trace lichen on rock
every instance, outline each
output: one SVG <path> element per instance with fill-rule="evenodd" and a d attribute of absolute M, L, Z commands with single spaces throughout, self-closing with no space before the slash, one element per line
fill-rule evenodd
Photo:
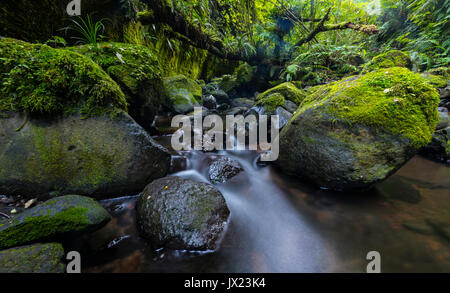
<path fill-rule="evenodd" d="M 283 98 L 291 101 L 298 105 L 302 102 L 306 95 L 306 93 L 302 90 L 297 88 L 293 83 L 289 82 L 285 82 L 266 91 L 257 96 L 258 103 L 263 103 L 268 98 L 272 101 L 276 96 L 280 100 L 278 95 L 275 96 L 272 94 L 276 93 L 282 96 Z M 283 100 L 281 104 L 285 101 Z"/>

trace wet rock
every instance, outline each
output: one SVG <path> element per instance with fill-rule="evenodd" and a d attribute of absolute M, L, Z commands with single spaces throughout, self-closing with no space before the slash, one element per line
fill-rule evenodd
<path fill-rule="evenodd" d="M 242 171 L 244 170 L 238 161 L 225 156 L 221 156 L 216 159 L 210 164 L 208 172 L 209 179 L 213 184 L 222 183 L 227 181 Z"/>
<path fill-rule="evenodd" d="M 284 105 L 283 103 L 283 108 L 284 108 L 291 113 L 293 113 L 297 110 L 298 106 L 297 104 L 289 100 L 285 100 Z"/>
<path fill-rule="evenodd" d="M 45 244 L 36 244 L 18 247 L 0 251 L 0 273 L 65 273 L 65 265 L 63 261 L 64 255 L 64 250 L 61 244 L 57 243 L 47 243 Z"/>
<path fill-rule="evenodd" d="M 397 50 L 392 50 L 385 53 L 376 56 L 368 63 L 364 67 L 363 71 L 365 72 L 375 70 L 382 68 L 399 67 L 404 67 L 410 69 L 412 68 L 412 62 L 409 56 L 404 52 Z"/>
<path fill-rule="evenodd" d="M 439 130 L 433 133 L 431 142 L 420 150 L 420 154 L 439 161 L 448 162 L 450 159 L 450 125 L 444 129 Z"/>
<path fill-rule="evenodd" d="M 445 88 L 441 88 L 439 91 L 440 95 L 440 99 L 442 100 L 450 98 L 450 86 L 446 86 Z"/>
<path fill-rule="evenodd" d="M 192 111 L 195 106 L 199 106 L 201 101 L 202 95 L 202 90 L 201 86 L 194 81 L 190 79 L 183 75 L 177 75 L 165 79 L 164 82 L 165 91 L 170 101 L 171 106 L 175 112 L 183 114 Z"/>
<path fill-rule="evenodd" d="M 439 120 L 436 127 L 436 130 L 439 130 L 447 127 L 449 123 L 449 117 L 448 113 L 444 112 L 439 112 Z"/>
<path fill-rule="evenodd" d="M 438 219 L 429 218 L 425 220 L 430 226 L 434 228 L 437 233 L 448 241 L 450 242 L 450 222 Z"/>
<path fill-rule="evenodd" d="M 336 190 L 368 188 L 387 178 L 407 162 L 419 149 L 430 141 L 436 125 L 438 116 L 437 111 L 438 95 L 434 88 L 419 75 L 413 73 L 405 68 L 395 67 L 375 71 L 351 80 L 342 80 L 331 84 L 320 86 L 305 99 L 293 117 L 280 133 L 280 154 L 276 164 L 287 173 L 308 179 L 320 186 Z M 414 88 L 414 93 L 408 94 L 406 98 L 402 93 L 409 88 Z M 380 111 L 380 105 L 389 110 Z M 410 111 L 414 111 L 417 115 L 409 115 Z M 367 103 L 369 95 L 371 103 Z"/>
<path fill-rule="evenodd" d="M 221 104 L 223 103 L 230 104 L 230 99 L 227 93 L 224 91 L 220 89 L 218 90 L 214 91 L 210 94 L 214 96 L 217 102 L 217 103 Z"/>
<path fill-rule="evenodd" d="M 254 105 L 254 101 L 250 99 L 244 98 L 239 98 L 232 100 L 232 106 L 235 107 L 243 107 L 250 108 Z"/>
<path fill-rule="evenodd" d="M 61 194 L 82 194 L 98 198 L 137 193 L 152 180 L 164 176 L 169 168 L 170 162 L 170 155 L 167 150 L 158 144 L 127 114 L 123 112 L 114 117 L 108 115 L 86 118 L 78 115 L 74 115 L 58 119 L 31 118 L 27 119 L 25 115 L 13 113 L 0 117 L 0 177 L 0 193 L 11 195 L 20 194 L 25 197 L 43 199 L 55 196 L 53 190 Z"/>
<path fill-rule="evenodd" d="M 200 250 L 212 250 L 218 248 L 218 242 L 224 232 L 230 212 L 222 195 L 215 187 L 209 184 L 170 176 L 151 182 L 143 191 L 136 204 L 138 229 L 142 237 L 146 238 L 154 248 L 164 247 L 173 249 Z"/>
<path fill-rule="evenodd" d="M 40 205 L 26 210 L 19 214 L 13 216 L 9 219 L 0 222 L 0 249 L 2 249 L 58 237 L 65 234 L 87 232 L 93 231 L 105 225 L 111 218 L 108 212 L 98 203 L 94 199 L 77 195 L 66 195 L 49 200 Z"/>
<path fill-rule="evenodd" d="M 209 96 L 204 96 L 202 99 L 202 105 L 207 108 L 210 109 L 215 109 L 217 103 L 215 97 L 212 95 L 207 95 Z"/>

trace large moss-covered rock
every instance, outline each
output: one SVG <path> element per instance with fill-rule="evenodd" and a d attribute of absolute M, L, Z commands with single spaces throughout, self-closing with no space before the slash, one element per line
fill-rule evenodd
<path fill-rule="evenodd" d="M 438 115 L 437 111 L 438 95 L 435 89 L 419 75 L 413 73 L 405 68 L 395 67 L 387 69 L 380 69 L 362 76 L 353 77 L 316 88 L 303 102 L 290 121 L 280 133 L 280 155 L 277 163 L 285 172 L 309 179 L 320 186 L 335 189 L 366 188 L 386 178 L 398 169 L 422 147 L 429 142 L 436 126 Z"/>
<path fill-rule="evenodd" d="M 170 176 L 156 180 L 146 187 L 138 200 L 136 205 L 138 229 L 143 237 L 149 240 L 154 248 L 164 247 L 175 249 L 200 250 L 209 250 L 216 249 L 224 230 L 230 213 L 222 194 L 213 186 L 209 184 Z"/>
<path fill-rule="evenodd" d="M 0 194 L 20 194 L 27 197 L 45 198 L 54 193 L 65 194 L 72 193 L 92 196 L 98 198 L 123 194 L 133 194 L 142 190 L 151 180 L 165 176 L 170 164 L 170 154 L 158 144 L 127 114 L 122 112 L 113 117 L 106 115 L 84 118 L 78 115 L 56 118 L 27 117 L 26 115 L 13 112 L 0 112 Z"/>
<path fill-rule="evenodd" d="M 368 63 L 364 67 L 363 71 L 365 72 L 375 70 L 381 68 L 400 67 L 404 67 L 410 69 L 412 68 L 412 62 L 409 56 L 404 52 L 397 50 L 392 50 L 376 56 Z"/>
<path fill-rule="evenodd" d="M 420 153 L 424 155 L 433 159 L 448 163 L 450 160 L 450 126 L 443 129 L 437 131 L 433 133 L 431 142 L 429 144 L 422 148 Z"/>
<path fill-rule="evenodd" d="M 14 39 L 2 38 L 0 42 L 0 111 L 11 111 L 24 112 L 33 115 L 58 115 L 63 114 L 68 115 L 75 112 L 80 112 L 86 116 L 90 116 L 108 112 L 127 110 L 127 102 L 123 93 L 118 85 L 94 62 L 89 58 L 67 50 L 53 48 L 40 44 L 32 44 Z"/>
<path fill-rule="evenodd" d="M 93 231 L 105 225 L 111 218 L 108 212 L 97 202 L 94 199 L 77 195 L 67 195 L 48 200 L 40 205 L 34 207 L 14 216 L 10 219 L 6 219 L 0 222 L 0 249 L 12 247 L 53 238 L 67 233 L 86 232 Z"/>
<path fill-rule="evenodd" d="M 64 27 L 71 23 L 66 10 L 67 5 L 72 1 L 50 0 L 33 1 L 25 0 L 2 0 L 2 6 L 0 10 L 0 36 L 6 36 L 32 42 L 44 42 L 56 35 L 62 36 L 66 37 Z M 85 20 L 87 15 L 94 16 L 94 22 L 103 18 L 112 21 L 104 22 L 106 28 L 105 35 L 120 39 L 122 30 L 122 26 L 125 20 L 125 9 L 121 9 L 123 3 L 118 0 L 81 0 L 81 14 Z"/>
<path fill-rule="evenodd" d="M 183 75 L 177 75 L 164 79 L 165 92 L 174 111 L 178 113 L 186 113 L 192 111 L 195 106 L 199 106 L 201 101 L 202 95 L 202 90 L 201 86 L 194 81 L 188 78 Z"/>
<path fill-rule="evenodd" d="M 163 85 L 158 61 L 151 51 L 145 46 L 127 44 L 123 43 L 101 43 L 97 45 L 85 45 L 71 48 L 69 49 L 89 57 L 103 68 L 119 85 L 126 96 L 129 104 L 128 112 L 140 125 L 147 129 L 151 127 L 154 117 L 157 113 L 160 106 L 165 103 L 163 92 Z"/>
<path fill-rule="evenodd" d="M 293 102 L 298 105 L 302 102 L 306 95 L 306 94 L 303 90 L 299 89 L 293 84 L 290 82 L 285 82 L 266 91 L 257 96 L 257 100 L 261 103 L 272 103 L 265 100 L 274 100 L 275 96 L 279 105 L 283 105 L 284 99 L 289 100 Z"/>
<path fill-rule="evenodd" d="M 6 250 L 0 251 L 0 273 L 65 273 L 65 266 L 63 261 L 64 255 L 64 250 L 61 244 L 57 243 L 46 243 L 44 244 L 35 244 L 26 246 L 11 248 Z"/>

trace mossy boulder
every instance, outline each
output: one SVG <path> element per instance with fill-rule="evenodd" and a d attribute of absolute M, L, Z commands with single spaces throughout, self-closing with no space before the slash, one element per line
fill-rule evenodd
<path fill-rule="evenodd" d="M 32 42 L 44 42 L 56 35 L 65 36 L 64 27 L 70 23 L 66 10 L 67 4 L 71 1 L 51 0 L 34 1 L 24 0 L 2 0 L 2 9 L 0 9 L 0 36 L 6 36 Z M 122 24 L 126 21 L 125 9 L 121 9 L 122 5 L 121 1 L 115 0 L 81 0 L 81 15 L 85 20 L 87 15 L 95 15 L 95 21 L 102 18 L 112 20 L 107 23 L 104 21 L 106 28 L 105 33 L 108 37 L 121 38 Z"/>
<path fill-rule="evenodd" d="M 431 142 L 427 145 L 421 149 L 420 153 L 423 155 L 436 160 L 441 161 L 445 163 L 450 163 L 450 126 L 443 129 L 437 131 L 433 133 Z"/>
<path fill-rule="evenodd" d="M 159 62 L 152 52 L 145 46 L 127 44 L 123 43 L 102 43 L 95 45 L 85 45 L 69 48 L 71 50 L 89 57 L 104 69 L 114 81 L 116 81 L 126 96 L 129 105 L 128 112 L 140 125 L 147 129 L 151 127 L 153 120 L 159 109 L 165 102 Z"/>
<path fill-rule="evenodd" d="M 298 105 L 302 102 L 306 95 L 306 93 L 302 90 L 297 88 L 293 83 L 289 82 L 285 82 L 270 89 L 260 94 L 257 98 L 258 102 L 262 102 L 263 104 L 265 99 L 273 100 L 275 96 L 277 101 L 281 101 L 281 96 L 283 99 L 280 105 L 284 104 L 284 98 L 291 101 Z M 272 95 L 276 93 L 277 95 Z"/>
<path fill-rule="evenodd" d="M 236 80 L 240 86 L 241 85 L 248 83 L 252 81 L 257 70 L 257 66 L 251 66 L 247 63 L 243 63 L 236 68 L 235 67 L 234 74 L 233 74 L 236 78 Z"/>
<path fill-rule="evenodd" d="M 137 226 L 141 236 L 147 239 L 154 248 L 166 247 L 173 249 L 200 250 L 213 250 L 218 247 L 218 243 L 225 229 L 230 212 L 222 195 L 215 187 L 210 184 L 169 176 L 150 183 L 142 192 L 136 204 L 137 216 Z"/>
<path fill-rule="evenodd" d="M 3 220 L 0 224 L 0 249 L 22 245 L 62 236 L 69 233 L 91 232 L 105 225 L 111 218 L 108 212 L 97 202 L 92 198 L 76 195 L 67 195 L 48 200 L 42 204 L 27 210 L 8 219 Z"/>
<path fill-rule="evenodd" d="M 381 68 L 404 67 L 410 69 L 412 68 L 412 62 L 410 57 L 404 52 L 397 50 L 392 50 L 376 56 L 368 63 L 364 67 L 363 72 L 367 72 Z"/>
<path fill-rule="evenodd" d="M 183 75 L 178 75 L 166 78 L 164 81 L 165 92 L 169 100 L 170 105 L 173 110 L 178 113 L 186 113 L 192 111 L 195 106 L 199 106 L 202 98 L 202 89 L 199 84 Z"/>
<path fill-rule="evenodd" d="M 36 115 L 67 115 L 78 112 L 86 116 L 90 116 L 119 111 L 127 109 L 127 102 L 123 93 L 118 85 L 94 62 L 89 58 L 68 50 L 56 49 L 40 44 L 33 44 L 13 39 L 1 38 L 0 43 L 0 111 L 14 111 Z"/>
<path fill-rule="evenodd" d="M 211 163 L 209 167 L 208 172 L 209 179 L 213 184 L 222 183 L 227 181 L 242 171 L 244 171 L 240 163 L 236 160 L 226 156 L 221 156 L 214 159 Z"/>
<path fill-rule="evenodd" d="M 64 250 L 61 244 L 57 243 L 50 243 L 40 244 L 41 243 L 31 245 L 12 248 L 6 250 L 0 251 L 0 273 L 65 273 L 65 265 L 63 261 L 64 257 Z"/>
<path fill-rule="evenodd" d="M 419 149 L 430 141 L 438 120 L 437 105 L 439 101 L 437 91 L 418 74 L 414 74 L 406 68 L 395 67 L 386 69 L 380 69 L 362 76 L 356 76 L 316 88 L 303 102 L 290 121 L 280 133 L 280 155 L 276 163 L 281 169 L 290 174 L 305 178 L 323 187 L 340 190 L 347 189 L 367 188 L 391 175 L 413 156 Z"/>
<path fill-rule="evenodd" d="M 170 164 L 170 154 L 150 137 L 128 114 L 121 112 L 112 117 L 108 115 L 96 116 L 87 118 L 79 115 L 57 118 L 32 117 L 16 112 L 0 112 L 0 194 L 18 194 L 28 197 L 47 198 L 56 194 L 80 194 L 100 198 L 125 194 L 134 194 L 142 190 L 151 180 L 162 177 L 166 174 Z"/>

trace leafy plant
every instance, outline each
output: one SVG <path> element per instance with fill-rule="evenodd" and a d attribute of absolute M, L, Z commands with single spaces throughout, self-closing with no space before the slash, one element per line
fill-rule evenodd
<path fill-rule="evenodd" d="M 105 18 L 95 22 L 92 19 L 90 15 L 87 15 L 86 20 L 85 20 L 80 16 L 70 19 L 71 23 L 63 29 L 66 33 L 66 35 L 68 31 L 73 31 L 79 35 L 70 37 L 75 40 L 77 44 L 96 44 L 104 38 L 103 34 L 105 30 L 105 26 L 102 22 L 106 20 Z"/>

